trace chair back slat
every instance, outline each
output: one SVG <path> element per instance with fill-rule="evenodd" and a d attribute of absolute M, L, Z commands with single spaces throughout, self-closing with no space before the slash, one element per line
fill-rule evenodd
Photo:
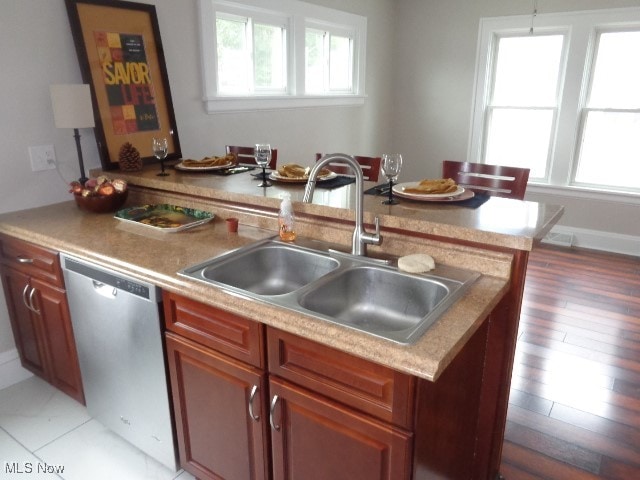
<path fill-rule="evenodd" d="M 379 177 L 381 161 L 381 157 L 354 156 L 355 159 L 361 167 L 365 181 L 372 181 L 377 182 Z M 326 167 L 330 170 L 341 175 L 352 175 L 353 173 L 350 167 L 342 163 L 338 159 L 334 162 L 332 162 Z M 316 163 L 325 155 L 317 152 L 316 157 Z"/>
<path fill-rule="evenodd" d="M 452 178 L 458 185 L 471 190 L 495 196 L 518 199 L 523 200 L 525 195 L 530 169 L 515 167 L 452 161 L 445 160 L 443 163 L 443 178 Z"/>
<path fill-rule="evenodd" d="M 242 164 L 257 165 L 255 160 L 254 147 L 234 146 L 226 145 L 226 152 L 227 154 L 231 153 L 235 155 L 236 164 Z M 270 169 L 275 170 L 277 165 L 277 149 L 272 149 L 271 154 L 271 159 L 268 166 Z"/>

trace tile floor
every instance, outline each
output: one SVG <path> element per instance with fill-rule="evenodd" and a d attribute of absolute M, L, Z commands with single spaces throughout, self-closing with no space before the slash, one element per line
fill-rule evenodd
<path fill-rule="evenodd" d="M 0 390 L 0 479 L 45 480 L 111 480 L 115 479 L 122 480 L 194 480 L 193 476 L 184 471 L 172 472 L 93 420 L 83 406 L 35 376 Z"/>

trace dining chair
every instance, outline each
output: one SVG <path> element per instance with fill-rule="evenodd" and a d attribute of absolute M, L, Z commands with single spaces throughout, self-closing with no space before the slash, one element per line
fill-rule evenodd
<path fill-rule="evenodd" d="M 381 161 L 381 157 L 353 156 L 362 168 L 364 180 L 377 182 L 379 177 Z M 352 173 L 350 168 L 338 161 L 337 162 L 328 164 L 326 168 L 338 174 L 348 174 Z M 320 160 L 324 155 L 320 153 L 316 153 L 316 162 Z"/>
<path fill-rule="evenodd" d="M 257 164 L 255 160 L 254 151 L 254 147 L 234 146 L 226 145 L 226 154 L 232 153 L 235 157 L 236 163 L 249 164 Z M 275 170 L 277 163 L 277 149 L 271 149 L 271 159 L 268 166 L 270 169 Z"/>
<path fill-rule="evenodd" d="M 489 195 L 523 200 L 525 195 L 530 169 L 526 168 L 514 167 L 444 160 L 442 168 L 443 178 L 452 178 L 460 186 L 478 193 L 485 193 Z"/>

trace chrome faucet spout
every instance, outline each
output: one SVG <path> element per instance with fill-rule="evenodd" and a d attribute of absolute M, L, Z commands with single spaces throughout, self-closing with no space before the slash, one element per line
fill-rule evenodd
<path fill-rule="evenodd" d="M 355 227 L 352 239 L 352 254 L 357 255 L 366 256 L 368 244 L 379 245 L 382 243 L 382 239 L 378 217 L 375 218 L 375 233 L 366 232 L 364 225 L 364 213 L 363 209 L 364 199 L 364 178 L 362 170 L 359 164 L 353 156 L 339 153 L 324 155 L 313 167 L 310 172 L 303 199 L 303 203 L 311 203 L 312 201 L 318 175 L 321 169 L 328 164 L 335 161 L 348 165 L 355 174 L 356 188 L 355 219 Z"/>

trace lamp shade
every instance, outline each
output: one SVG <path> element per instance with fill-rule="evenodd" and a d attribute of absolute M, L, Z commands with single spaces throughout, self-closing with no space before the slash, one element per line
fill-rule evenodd
<path fill-rule="evenodd" d="M 51 85 L 50 90 L 53 109 L 55 126 L 58 128 L 90 128 L 95 126 L 89 85 L 83 84 L 66 84 L 62 85 Z"/>

